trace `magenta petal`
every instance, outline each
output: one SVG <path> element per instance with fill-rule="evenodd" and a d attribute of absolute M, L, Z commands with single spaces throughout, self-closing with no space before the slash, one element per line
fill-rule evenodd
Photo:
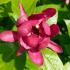
<path fill-rule="evenodd" d="M 50 26 L 51 32 L 51 37 L 54 37 L 59 34 L 60 30 L 58 25 L 56 24 L 54 24 Z"/>
<path fill-rule="evenodd" d="M 30 46 L 29 46 L 24 42 L 22 38 L 20 38 L 19 43 L 20 41 L 20 45 L 26 49 L 30 49 Z"/>
<path fill-rule="evenodd" d="M 25 50 L 24 47 L 20 46 L 17 51 L 16 54 L 18 56 L 20 56 L 23 52 Z"/>
<path fill-rule="evenodd" d="M 42 65 L 44 61 L 43 58 L 42 54 L 38 51 L 37 51 L 31 50 L 33 51 L 28 51 L 29 56 L 32 61 L 36 64 L 38 65 Z"/>
<path fill-rule="evenodd" d="M 19 5 L 20 13 L 21 14 L 17 21 L 17 24 L 15 25 L 19 26 L 24 23 L 24 22 L 28 20 L 28 18 L 25 12 L 21 3 L 19 1 Z"/>
<path fill-rule="evenodd" d="M 63 51 L 61 47 L 62 46 L 60 46 L 54 42 L 52 41 L 49 42 L 47 47 L 51 48 L 52 50 L 58 53 L 62 53 Z"/>
<path fill-rule="evenodd" d="M 31 23 L 28 21 L 24 22 L 19 28 L 18 26 L 18 33 L 23 36 L 27 36 L 31 31 L 32 27 Z"/>
<path fill-rule="evenodd" d="M 45 9 L 42 13 L 48 17 L 49 18 L 55 15 L 56 13 L 56 9 L 52 8 L 47 8 L 49 9 Z"/>
<path fill-rule="evenodd" d="M 42 20 L 43 19 L 39 20 L 30 20 L 28 21 L 24 20 L 24 16 L 20 17 L 19 17 L 18 21 L 17 19 L 17 25 L 16 23 L 17 27 L 18 27 L 23 24 L 25 23 L 29 23 L 33 26 L 35 26 L 35 25 L 40 23 Z"/>
<path fill-rule="evenodd" d="M 47 23 L 42 23 L 45 34 L 50 35 L 51 34 L 50 29 L 50 28 Z"/>
<path fill-rule="evenodd" d="M 48 36 L 47 38 L 45 38 L 39 43 L 39 47 L 42 48 L 46 48 L 47 44 L 49 43 L 50 39 Z"/>
<path fill-rule="evenodd" d="M 39 20 L 43 18 L 44 18 L 46 17 L 42 14 L 33 14 L 27 18 L 30 20 Z"/>
<path fill-rule="evenodd" d="M 29 20 L 28 23 L 29 23 L 33 26 L 35 26 L 35 25 L 40 23 L 40 20 Z"/>
<path fill-rule="evenodd" d="M 28 21 L 23 17 L 25 16 L 22 16 L 18 18 L 16 23 L 17 27 L 18 27 L 26 21 Z"/>
<path fill-rule="evenodd" d="M 31 20 L 29 21 L 33 27 L 34 26 L 39 25 L 43 20 L 43 18 L 39 20 Z"/>
<path fill-rule="evenodd" d="M 18 39 L 17 32 L 11 31 L 5 31 L 1 33 L 0 34 L 0 40 L 8 42 L 14 42 Z"/>
<path fill-rule="evenodd" d="M 33 34 L 29 36 L 28 36 L 26 41 L 29 46 L 31 46 L 31 48 L 34 48 L 38 46 L 39 41 L 39 37 L 37 35 Z"/>
<path fill-rule="evenodd" d="M 23 16 L 26 21 L 27 19 L 27 14 L 25 12 L 23 7 L 21 3 L 19 1 L 19 7 L 21 16 Z"/>
<path fill-rule="evenodd" d="M 42 24 L 41 22 L 39 29 L 40 29 L 40 33 L 43 34 L 45 34 L 49 36 L 50 34 L 51 36 L 50 28 L 47 23 L 43 22 Z"/>

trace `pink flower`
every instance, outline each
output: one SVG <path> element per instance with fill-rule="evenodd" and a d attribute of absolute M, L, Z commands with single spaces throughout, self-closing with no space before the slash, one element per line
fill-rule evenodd
<path fill-rule="evenodd" d="M 41 13 L 37 14 L 32 14 L 32 15 L 28 17 L 23 8 L 22 4 L 20 2 L 19 4 L 20 12 L 20 16 L 17 21 L 16 25 L 17 27 L 17 31 L 13 32 L 15 31 L 5 31 L 1 33 L 0 34 L 0 40 L 7 42 L 13 42 L 18 41 L 20 45 L 20 46 L 17 51 L 17 56 L 21 55 L 24 50 L 27 50 L 28 52 L 28 54 L 31 59 L 35 64 L 42 65 L 44 60 L 42 55 L 40 51 L 40 49 L 46 48 L 47 47 L 58 53 L 61 53 L 62 52 L 62 48 L 58 45 L 52 41 L 51 41 L 50 37 L 55 37 L 59 32 L 60 31 L 58 25 L 52 24 L 54 25 L 49 26 L 46 22 L 46 20 L 53 16 L 56 12 L 56 10 L 52 8 L 49 8 L 45 10 Z"/>
<path fill-rule="evenodd" d="M 70 0 L 65 0 L 65 3 L 68 5 L 70 2 Z"/>

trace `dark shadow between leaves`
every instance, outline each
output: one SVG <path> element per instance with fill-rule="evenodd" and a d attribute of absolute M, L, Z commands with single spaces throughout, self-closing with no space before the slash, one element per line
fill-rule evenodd
<path fill-rule="evenodd" d="M 0 6 L 0 10 L 2 10 L 0 13 L 0 28 L 2 28 L 2 30 L 8 30 L 12 29 L 12 28 L 16 22 L 15 23 L 15 19 L 11 16 L 8 14 L 13 13 L 12 10 L 11 6 L 11 2 L 9 2 L 7 3 L 1 4 Z M 1 30 L 0 29 L 0 31 L 1 31 Z"/>
<path fill-rule="evenodd" d="M 54 1 L 50 0 L 39 0 L 37 4 L 37 6 L 38 6 L 46 4 L 61 4 L 62 8 L 63 7 L 65 3 L 64 4 L 64 0 L 52 0 Z"/>
<path fill-rule="evenodd" d="M 64 64 L 68 62 L 70 62 L 70 38 L 67 33 L 65 34 L 59 35 L 53 39 L 53 40 L 59 44 L 63 49 L 63 53 L 61 54 L 59 54 L 59 56 L 61 59 L 63 63 Z"/>

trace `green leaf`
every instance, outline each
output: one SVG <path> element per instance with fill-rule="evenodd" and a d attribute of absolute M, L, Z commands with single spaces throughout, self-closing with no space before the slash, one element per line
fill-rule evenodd
<path fill-rule="evenodd" d="M 25 11 L 27 12 L 28 16 L 32 14 L 34 11 L 36 7 L 36 4 L 38 0 L 26 0 L 28 1 L 24 0 L 21 0 L 21 1 L 23 4 Z"/>
<path fill-rule="evenodd" d="M 18 0 L 11 0 L 11 6 L 13 13 L 12 14 L 15 19 L 17 19 L 17 18 L 20 14 L 18 3 Z"/>
<path fill-rule="evenodd" d="M 44 63 L 42 67 L 43 70 L 63 70 L 63 65 L 60 59 L 57 54 L 49 49 L 44 49 L 43 52 L 44 59 Z"/>
<path fill-rule="evenodd" d="M 6 3 L 11 0 L 0 0 L 0 4 Z"/>
<path fill-rule="evenodd" d="M 18 57 L 16 55 L 16 53 L 15 53 L 18 46 L 17 43 L 9 43 L 1 42 L 0 40 L 0 70 L 24 70 L 25 66 L 26 58 L 26 53 L 24 51 L 23 55 L 22 55 Z"/>
<path fill-rule="evenodd" d="M 68 20 L 64 19 L 65 23 L 67 27 L 69 36 L 70 36 L 70 20 Z"/>
<path fill-rule="evenodd" d="M 17 31 L 17 27 L 14 25 L 12 29 L 12 31 Z"/>
<path fill-rule="evenodd" d="M 8 14 L 14 17 L 15 18 L 17 18 L 19 14 L 19 13 L 18 0 L 0 0 L 0 6 L 3 11 L 2 12 L 6 13 L 4 15 Z M 12 10 L 11 11 L 11 12 L 8 11 Z M 5 10 L 6 10 L 6 11 L 5 12 Z"/>
<path fill-rule="evenodd" d="M 10 42 L 10 44 L 2 42 L 0 42 L 0 70 L 12 70 L 13 67 L 13 70 L 15 69 L 14 65 L 14 61 L 12 56 L 15 50 L 14 44 L 11 44 Z M 14 50 L 13 48 L 14 46 Z"/>

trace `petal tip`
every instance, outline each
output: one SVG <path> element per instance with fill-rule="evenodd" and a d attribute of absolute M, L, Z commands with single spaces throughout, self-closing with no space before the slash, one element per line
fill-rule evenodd
<path fill-rule="evenodd" d="M 56 13 L 56 9 L 54 8 L 48 8 L 44 10 L 43 13 L 44 14 L 48 17 L 51 17 L 55 15 Z"/>
<path fill-rule="evenodd" d="M 60 46 L 54 42 L 52 41 L 51 40 L 48 44 L 48 47 L 57 53 L 63 53 L 63 51 L 61 47 L 62 46 Z"/>
<path fill-rule="evenodd" d="M 35 52 L 30 51 L 28 52 L 29 56 L 33 62 L 37 65 L 41 66 L 43 64 L 44 60 L 42 54 L 38 51 L 33 51 Z"/>
<path fill-rule="evenodd" d="M 20 12 L 20 16 L 24 16 L 24 19 L 28 20 L 27 19 L 27 15 L 24 9 L 22 4 L 20 3 L 22 2 L 19 2 L 19 6 Z"/>

